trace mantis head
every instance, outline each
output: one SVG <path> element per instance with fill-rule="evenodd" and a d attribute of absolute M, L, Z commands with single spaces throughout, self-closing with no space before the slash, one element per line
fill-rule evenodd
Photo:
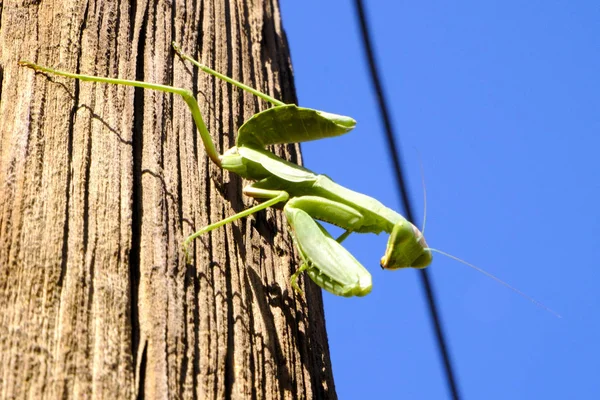
<path fill-rule="evenodd" d="M 412 267 L 421 269 L 427 267 L 432 261 L 432 254 L 428 247 L 423 235 L 419 229 L 407 220 L 402 220 L 395 225 L 389 238 L 385 254 L 381 260 L 381 267 L 385 269 L 395 269 Z"/>

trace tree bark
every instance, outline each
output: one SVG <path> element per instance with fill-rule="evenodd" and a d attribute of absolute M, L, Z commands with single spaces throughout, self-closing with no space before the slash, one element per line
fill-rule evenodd
<path fill-rule="evenodd" d="M 203 116 L 220 152 L 234 145 L 237 127 L 266 104 L 193 68 L 176 57 L 171 48 L 172 41 L 211 67 L 287 102 L 295 102 L 289 53 L 276 2 L 251 0 L 161 1 L 0 0 L 0 397 L 5 398 L 335 398 L 320 289 L 307 282 L 304 298 L 293 291 L 288 280 L 299 264 L 282 213 L 273 209 L 227 225 L 195 241 L 192 263 L 186 264 L 182 252 L 182 240 L 194 231 L 250 206 L 254 201 L 241 198 L 244 181 L 214 166 L 208 159 L 185 103 L 179 97 L 152 91 L 46 76 L 16 65 L 22 59 L 73 72 L 155 82 L 187 88 L 197 92 Z M 277 146 L 275 153 L 298 163 L 298 145 Z"/>

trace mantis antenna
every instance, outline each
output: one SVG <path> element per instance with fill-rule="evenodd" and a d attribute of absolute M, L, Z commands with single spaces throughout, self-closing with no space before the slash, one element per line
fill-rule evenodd
<path fill-rule="evenodd" d="M 562 319 L 562 316 L 542 303 L 529 296 L 490 273 L 462 259 L 440 250 L 429 247 L 425 249 L 445 256 L 470 267 L 496 281 L 521 296 L 530 301 L 537 306 L 551 313 L 557 317 Z M 419 158 L 419 163 L 421 174 L 423 197 L 424 210 L 423 217 L 423 222 L 421 232 L 421 237 L 424 236 L 427 214 L 427 196 L 424 172 L 422 159 L 418 150 L 416 150 Z"/>
<path fill-rule="evenodd" d="M 519 295 L 530 301 L 537 306 L 551 313 L 557 317 L 562 319 L 562 316 L 542 303 L 529 296 L 490 273 L 464 260 L 443 251 L 437 249 L 431 248 L 426 249 L 445 256 L 461 263 L 470 267 L 494 280 L 499 283 L 508 288 Z"/>
<path fill-rule="evenodd" d="M 421 231 L 421 235 L 424 236 L 425 229 L 426 225 L 427 213 L 427 196 L 425 178 L 424 172 L 423 161 L 420 153 L 417 148 L 416 150 L 417 152 L 419 163 L 420 168 L 422 185 L 423 195 L 423 203 L 424 207 L 423 218 L 423 222 Z"/>

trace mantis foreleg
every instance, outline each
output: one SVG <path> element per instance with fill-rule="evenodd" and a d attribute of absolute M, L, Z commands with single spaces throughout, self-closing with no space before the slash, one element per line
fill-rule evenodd
<path fill-rule="evenodd" d="M 300 269 L 305 270 L 314 282 L 324 289 L 334 294 L 342 296 L 363 296 L 369 293 L 372 287 L 371 276 L 369 272 L 317 222 L 304 210 L 293 207 L 289 203 L 283 208 L 293 232 L 293 236 L 305 264 Z M 341 236 L 345 238 L 346 234 Z"/>
<path fill-rule="evenodd" d="M 299 291 L 296 282 L 300 272 L 306 271 L 313 281 L 324 289 L 341 296 L 363 296 L 371 291 L 371 275 L 340 243 L 351 233 L 353 229 L 361 227 L 364 222 L 363 215 L 357 210 L 345 204 L 321 197 L 311 195 L 294 197 L 288 200 L 284 208 L 285 215 L 293 233 L 293 237 L 304 263 L 294 274 L 291 283 L 295 290 Z M 244 194 L 252 197 L 262 199 L 271 198 L 280 191 L 274 190 L 282 181 L 272 178 L 266 178 L 244 189 Z M 315 219 L 326 221 L 346 228 L 347 232 L 341 235 L 336 241 Z"/>
<path fill-rule="evenodd" d="M 293 274 L 291 278 L 291 282 L 290 282 L 293 289 L 297 291 L 300 295 L 303 295 L 303 291 L 300 288 L 297 283 L 297 280 L 300 274 L 310 268 L 307 262 L 305 261 L 304 260 L 300 268 Z M 345 232 L 336 239 L 336 242 L 340 243 L 340 244 L 353 232 L 349 230 L 346 230 Z"/>
<path fill-rule="evenodd" d="M 294 273 L 291 279 L 291 284 L 294 289 L 302 293 L 297 284 L 297 278 L 302 272 L 306 271 L 314 282 L 321 287 L 337 295 L 348 296 L 363 296 L 371 291 L 371 275 L 340 243 L 351 233 L 350 229 L 335 240 L 330 235 L 314 218 L 333 220 L 340 218 L 347 220 L 358 220 L 362 217 L 357 211 L 343 204 L 315 196 L 301 196 L 289 200 L 289 194 L 282 190 L 270 189 L 263 187 L 277 182 L 268 178 L 244 188 L 244 194 L 259 199 L 266 199 L 261 204 L 257 205 L 216 223 L 206 226 L 187 238 L 184 243 L 185 252 L 187 257 L 187 247 L 191 241 L 203 234 L 215 229 L 223 225 L 249 215 L 266 208 L 287 201 L 284 211 L 289 224 L 292 228 L 294 240 L 304 261 L 302 266 Z"/>

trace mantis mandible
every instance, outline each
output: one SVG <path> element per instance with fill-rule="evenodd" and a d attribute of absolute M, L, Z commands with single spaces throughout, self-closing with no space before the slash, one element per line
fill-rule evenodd
<path fill-rule="evenodd" d="M 383 269 L 424 268 L 432 263 L 432 251 L 439 252 L 475 268 L 508 286 L 492 275 L 449 254 L 429 248 L 421 231 L 402 216 L 373 198 L 346 188 L 334 182 L 329 178 L 287 161 L 266 150 L 267 145 L 302 142 L 342 135 L 352 130 L 357 123 L 351 118 L 285 103 L 207 67 L 181 51 L 177 44 L 173 43 L 174 50 L 182 59 L 191 62 L 201 70 L 240 88 L 272 104 L 274 106 L 252 116 L 239 128 L 235 146 L 219 155 L 201 115 L 198 103 L 193 93 L 186 89 L 152 83 L 71 73 L 41 66 L 27 61 L 20 61 L 20 65 L 42 72 L 87 81 L 132 86 L 180 95 L 189 107 L 208 156 L 216 165 L 254 182 L 243 189 L 244 194 L 260 201 L 257 205 L 201 229 L 185 239 L 183 246 L 186 258 L 189 263 L 188 249 L 193 240 L 206 233 L 271 206 L 282 207 L 303 263 L 291 278 L 291 286 L 301 293 L 296 281 L 302 272 L 306 272 L 317 285 L 333 294 L 346 297 L 367 295 L 372 289 L 371 274 L 340 244 L 352 233 L 388 233 L 389 237 L 384 255 L 380 263 Z M 346 230 L 335 240 L 318 221 L 328 222 Z M 539 305 L 536 301 L 509 286 L 512 289 Z"/>

